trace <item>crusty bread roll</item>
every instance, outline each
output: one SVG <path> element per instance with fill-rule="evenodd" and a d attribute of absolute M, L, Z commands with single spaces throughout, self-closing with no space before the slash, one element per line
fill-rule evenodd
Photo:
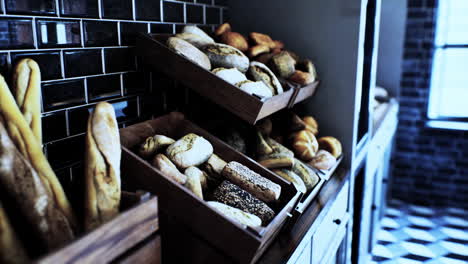
<path fill-rule="evenodd" d="M 339 140 L 335 138 L 330 136 L 325 136 L 327 137 L 322 137 L 318 139 L 319 148 L 327 151 L 332 154 L 335 158 L 338 158 L 342 153 L 342 146 Z"/>
<path fill-rule="evenodd" d="M 225 68 L 217 68 L 211 71 L 213 72 L 213 73 L 222 79 L 231 84 L 234 85 L 237 83 L 247 80 L 247 77 L 236 68 L 227 69 Z"/>
<path fill-rule="evenodd" d="M 296 62 L 290 54 L 291 53 L 285 52 L 287 51 L 283 51 L 273 56 L 270 61 L 271 67 L 280 77 L 284 78 L 288 78 L 295 73 L 295 66 Z"/>
<path fill-rule="evenodd" d="M 217 201 L 255 215 L 259 217 L 262 221 L 262 225 L 266 225 L 274 218 L 275 214 L 273 210 L 269 206 L 246 191 L 228 181 L 224 181 L 213 191 L 213 199 Z"/>
<path fill-rule="evenodd" d="M 250 58 L 251 58 L 261 55 L 259 54 L 269 53 L 270 51 L 270 50 L 269 46 L 259 44 L 261 45 L 256 45 L 249 48 L 247 53 Z"/>
<path fill-rule="evenodd" d="M 311 169 L 306 165 L 299 160 L 295 159 L 294 165 L 292 168 L 292 172 L 293 172 L 301 178 L 305 185 L 307 190 L 311 190 L 312 189 L 316 186 L 320 179 L 318 175 Z"/>
<path fill-rule="evenodd" d="M 316 154 L 318 150 L 319 146 L 317 140 L 313 134 L 310 131 L 306 130 L 301 130 L 294 135 L 292 146 L 293 149 L 298 158 L 305 161 L 310 161 Z"/>
<path fill-rule="evenodd" d="M 49 196 L 43 183 L 38 175 L 28 162 L 17 149 L 9 137 L 3 124 L 4 120 L 0 116 L 0 184 L 4 192 L 15 202 L 15 206 L 23 217 L 27 220 L 35 234 L 44 244 L 46 249 L 50 250 L 55 249 L 63 245 L 72 240 L 74 236 L 72 228 L 66 217 L 57 205 L 55 200 Z"/>
<path fill-rule="evenodd" d="M 26 252 L 17 237 L 3 208 L 0 202 L 0 263 L 5 264 L 24 264 L 29 262 Z"/>
<path fill-rule="evenodd" d="M 139 151 L 139 155 L 144 158 L 149 158 L 153 156 L 159 151 L 167 147 L 175 142 L 173 139 L 163 135 L 154 135 L 156 136 L 148 137 L 140 146 Z"/>
<path fill-rule="evenodd" d="M 315 157 L 308 163 L 312 166 L 317 169 L 324 170 L 328 170 L 332 168 L 336 163 L 337 161 L 335 157 L 332 154 L 325 150 L 321 149 L 317 153 Z"/>
<path fill-rule="evenodd" d="M 184 57 L 203 68 L 207 70 L 211 70 L 211 66 L 210 59 L 202 52 L 197 48 L 188 42 L 182 39 L 174 37 L 170 37 L 167 41 L 168 48 L 172 50 L 176 53 Z"/>
<path fill-rule="evenodd" d="M 109 103 L 103 102 L 99 102 L 88 119 L 86 138 L 85 165 L 85 230 L 91 230 L 110 220 L 116 216 L 119 212 L 121 193 L 121 183 L 120 170 L 121 150 L 118 125 L 115 115 L 114 108 Z"/>
<path fill-rule="evenodd" d="M 197 196 L 201 199 L 203 200 L 202 181 L 205 177 L 204 173 L 199 169 L 196 167 L 188 167 L 184 172 L 184 173 L 187 177 L 187 181 L 185 185 L 185 186 Z"/>
<path fill-rule="evenodd" d="M 194 25 L 187 25 L 182 29 L 182 33 L 190 33 L 195 34 L 201 37 L 206 39 L 206 40 L 211 42 L 214 43 L 214 40 L 205 32 L 201 29 Z"/>
<path fill-rule="evenodd" d="M 23 156 L 31 165 L 38 174 L 45 187 L 48 194 L 53 200 L 57 207 L 66 217 L 73 230 L 76 230 L 76 220 L 73 211 L 60 183 L 42 151 L 41 145 L 35 136 L 18 107 L 3 77 L 0 74 L 0 114 L 4 120 L 4 124 L 12 141 Z"/>
<path fill-rule="evenodd" d="M 314 82 L 315 80 L 315 78 L 312 74 L 298 70 L 294 70 L 296 71 L 287 79 L 295 83 L 302 85 L 306 85 Z"/>
<path fill-rule="evenodd" d="M 208 201 L 207 204 L 212 208 L 229 219 L 244 225 L 255 228 L 257 227 L 261 227 L 262 221 L 260 218 L 252 214 L 244 212 L 244 211 L 238 209 L 216 201 Z"/>
<path fill-rule="evenodd" d="M 221 175 L 222 172 L 227 163 L 218 156 L 216 154 L 212 154 L 209 159 L 205 162 L 205 166 L 208 170 L 218 174 Z"/>
<path fill-rule="evenodd" d="M 257 61 L 266 65 L 269 64 L 269 63 L 271 59 L 275 54 L 271 52 L 269 53 L 264 53 L 255 58 L 255 61 Z"/>
<path fill-rule="evenodd" d="M 229 23 L 228 24 L 227 22 L 222 24 L 215 30 L 214 34 L 217 36 L 220 36 L 227 32 L 230 32 L 231 31 L 231 27 Z"/>
<path fill-rule="evenodd" d="M 275 42 L 272 39 L 269 35 L 261 33 L 256 32 L 252 32 L 249 34 L 249 38 L 253 41 L 252 42 L 259 45 L 265 45 L 269 47 L 270 48 L 275 48 L 276 46 Z"/>
<path fill-rule="evenodd" d="M 281 41 L 277 40 L 273 40 L 274 46 L 272 49 L 278 49 L 280 50 L 284 48 L 285 46 L 285 44 Z"/>
<path fill-rule="evenodd" d="M 19 61 L 14 68 L 12 91 L 16 100 L 17 104 L 21 111 L 26 121 L 29 125 L 39 144 L 42 144 L 41 112 L 40 100 L 41 94 L 41 75 L 39 66 L 33 59 L 26 58 Z"/>
<path fill-rule="evenodd" d="M 154 158 L 152 162 L 152 165 L 156 167 L 159 170 L 166 176 L 172 179 L 178 183 L 184 185 L 187 181 L 187 176 L 181 173 L 173 163 L 163 154 L 157 154 Z"/>
<path fill-rule="evenodd" d="M 188 42 L 194 46 L 200 49 L 207 45 L 212 44 L 215 42 L 211 39 L 206 38 L 196 34 L 190 33 L 184 32 L 186 33 L 180 33 L 175 35 L 175 37 L 182 39 Z"/>
<path fill-rule="evenodd" d="M 261 81 L 270 88 L 271 91 L 273 95 L 277 95 L 283 93 L 283 88 L 281 84 L 277 78 L 269 68 L 265 65 L 261 63 L 256 61 L 251 61 L 249 69 L 249 73 L 255 81 Z"/>
<path fill-rule="evenodd" d="M 168 147 L 166 151 L 167 157 L 177 165 L 180 169 L 185 169 L 191 166 L 197 166 L 203 163 L 208 160 L 213 153 L 213 145 L 204 138 L 195 134 L 191 133 L 178 140 L 173 144 Z"/>
<path fill-rule="evenodd" d="M 268 98 L 273 96 L 272 92 L 263 82 L 259 81 L 254 82 L 249 80 L 246 80 L 235 84 L 238 88 L 244 91 L 249 94 L 254 95 L 256 95 L 263 98 Z"/>
<path fill-rule="evenodd" d="M 247 40 L 242 34 L 235 32 L 225 32 L 225 33 L 221 35 L 221 43 L 223 43 L 231 46 L 236 48 L 241 51 L 246 52 L 249 48 L 249 46 Z"/>
<path fill-rule="evenodd" d="M 306 116 L 302 119 L 305 124 L 306 124 L 306 128 L 305 129 L 309 130 L 311 132 L 316 136 L 318 135 L 318 124 L 316 120 L 311 116 Z"/>
<path fill-rule="evenodd" d="M 216 43 L 214 44 L 208 45 L 203 49 L 214 67 L 232 68 L 236 68 L 240 71 L 244 73 L 248 70 L 249 64 L 249 60 L 247 56 L 246 56 L 238 49 L 228 45 L 220 43 Z"/>
<path fill-rule="evenodd" d="M 224 177 L 253 195 L 257 198 L 265 202 L 270 202 L 278 200 L 280 196 L 281 192 L 281 186 L 251 170 L 247 167 L 235 161 L 230 161 L 224 168 L 222 174 Z"/>
<path fill-rule="evenodd" d="M 275 173 L 286 180 L 291 182 L 299 192 L 304 193 L 308 192 L 306 186 L 303 181 L 298 175 L 291 171 L 286 169 L 281 169 L 279 170 L 273 170 L 274 174 Z"/>

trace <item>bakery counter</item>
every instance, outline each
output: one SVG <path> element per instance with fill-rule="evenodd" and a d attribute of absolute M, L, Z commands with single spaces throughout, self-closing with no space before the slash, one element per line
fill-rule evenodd
<path fill-rule="evenodd" d="M 272 244 L 257 263 L 324 263 L 328 258 L 333 256 L 345 235 L 348 216 L 347 211 L 349 182 L 350 172 L 340 167 L 332 178 L 325 183 L 323 187 L 317 196 L 308 208 L 300 215 L 294 216 L 294 220 L 284 228 Z M 321 241 L 315 244 L 314 241 Z M 327 225 L 331 223 L 332 227 Z"/>

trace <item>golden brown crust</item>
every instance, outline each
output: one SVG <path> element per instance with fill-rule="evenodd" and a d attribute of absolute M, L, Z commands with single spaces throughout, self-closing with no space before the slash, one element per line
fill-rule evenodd
<path fill-rule="evenodd" d="M 306 128 L 305 129 L 309 130 L 311 132 L 316 136 L 318 135 L 318 124 L 314 117 L 310 116 L 306 116 L 302 119 L 305 124 L 306 124 Z"/>
<path fill-rule="evenodd" d="M 297 70 L 287 79 L 293 82 L 297 83 L 301 85 L 306 85 L 314 82 L 315 80 L 315 78 L 309 73 Z"/>
<path fill-rule="evenodd" d="M 302 130 L 295 134 L 293 141 L 292 147 L 293 147 L 295 153 L 299 159 L 306 161 L 310 161 L 315 155 L 318 150 L 318 143 L 315 137 L 312 133 L 307 130 Z"/>
<path fill-rule="evenodd" d="M 255 58 L 255 62 L 256 61 L 260 62 L 264 64 L 267 64 L 275 54 L 271 53 L 264 53 Z"/>
<path fill-rule="evenodd" d="M 165 155 L 161 154 L 157 154 L 153 160 L 152 165 L 154 166 L 158 169 L 166 176 L 172 179 L 178 183 L 184 185 L 187 181 L 187 176 L 181 173 L 173 163 Z"/>
<path fill-rule="evenodd" d="M 225 32 L 225 33 L 221 35 L 221 42 L 236 48 L 243 52 L 248 51 L 249 47 L 247 40 L 242 34 L 235 32 Z"/>
<path fill-rule="evenodd" d="M 269 47 L 270 48 L 275 48 L 275 43 L 269 35 L 261 33 L 256 32 L 252 32 L 249 34 L 249 38 L 253 41 L 252 42 L 258 45 L 265 45 Z"/>
<path fill-rule="evenodd" d="M 270 50 L 269 46 L 265 45 L 262 45 L 261 44 L 253 46 L 248 49 L 248 56 L 251 58 L 255 57 L 261 54 L 270 52 Z"/>
<path fill-rule="evenodd" d="M 320 149 L 321 149 L 325 150 L 329 152 L 336 158 L 338 158 L 342 153 L 342 148 L 341 144 L 339 140 L 335 138 L 330 136 L 326 136 L 326 137 L 319 138 L 318 141 Z"/>
<path fill-rule="evenodd" d="M 231 27 L 229 23 L 228 24 L 227 22 L 222 24 L 215 30 L 214 34 L 217 36 L 220 36 L 227 32 L 230 32 L 231 31 Z"/>
<path fill-rule="evenodd" d="M 273 49 L 284 49 L 285 45 L 282 41 L 276 40 L 273 41 L 274 45 Z"/>
<path fill-rule="evenodd" d="M 272 65 L 272 69 L 274 69 L 279 76 L 283 78 L 287 78 L 294 74 L 296 61 L 291 56 L 288 52 L 284 51 L 275 55 L 271 58 L 270 63 Z"/>

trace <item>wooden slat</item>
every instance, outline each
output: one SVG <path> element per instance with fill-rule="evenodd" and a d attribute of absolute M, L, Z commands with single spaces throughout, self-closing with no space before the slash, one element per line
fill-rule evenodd
<path fill-rule="evenodd" d="M 128 253 L 124 256 L 113 262 L 113 263 L 124 264 L 142 263 L 147 264 L 161 264 L 161 235 L 157 235 L 146 242 L 142 245 Z"/>

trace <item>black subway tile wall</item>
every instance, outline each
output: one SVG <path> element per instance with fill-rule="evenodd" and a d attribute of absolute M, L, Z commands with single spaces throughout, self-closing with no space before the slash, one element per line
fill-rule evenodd
<path fill-rule="evenodd" d="M 1 0 L 0 11 L 0 72 L 9 82 L 14 64 L 22 58 L 31 58 L 38 62 L 41 69 L 42 85 L 42 119 L 44 139 L 44 150 L 56 172 L 61 175 L 59 179 L 68 185 L 80 179 L 77 175 L 82 172 L 84 137 L 88 117 L 98 101 L 108 101 L 114 106 L 120 127 L 177 109 L 184 109 L 177 104 L 187 102 L 187 89 L 180 89 L 176 81 L 148 69 L 135 56 L 136 36 L 140 33 L 179 33 L 185 24 L 194 24 L 210 33 L 227 15 L 227 1 L 199 0 L 178 1 L 174 0 Z"/>

